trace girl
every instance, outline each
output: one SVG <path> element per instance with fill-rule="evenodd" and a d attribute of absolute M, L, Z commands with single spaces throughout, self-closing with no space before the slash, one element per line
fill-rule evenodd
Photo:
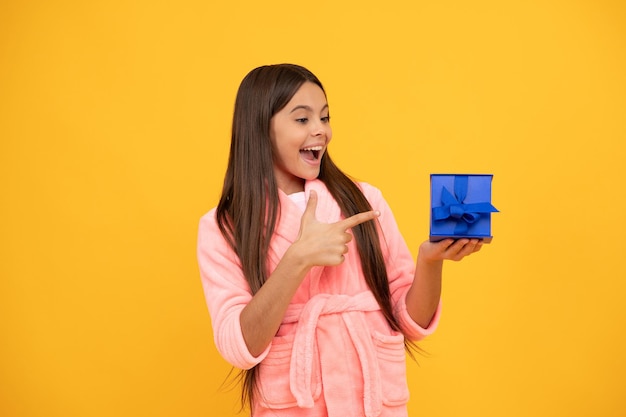
<path fill-rule="evenodd" d="M 200 219 L 198 257 L 202 280 L 218 350 L 231 365 L 244 370 L 242 399 L 255 417 L 270 416 L 406 416 L 409 393 L 406 380 L 405 349 L 432 332 L 438 323 L 443 259 L 459 260 L 481 248 L 481 241 L 464 239 L 422 243 L 415 263 L 379 190 L 368 184 L 354 182 L 333 163 L 327 151 L 332 134 L 326 93 L 317 77 L 301 66 L 282 64 L 256 68 L 245 77 L 240 86 L 235 105 L 229 162 L 219 205 Z"/>

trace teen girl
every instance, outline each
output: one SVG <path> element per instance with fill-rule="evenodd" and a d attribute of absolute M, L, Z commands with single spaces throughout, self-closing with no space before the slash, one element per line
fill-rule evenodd
<path fill-rule="evenodd" d="M 240 86 L 235 104 L 229 160 L 220 203 L 200 220 L 198 255 L 202 280 L 218 350 L 234 367 L 244 370 L 242 397 L 254 416 L 368 416 L 407 416 L 408 393 L 404 349 L 434 331 L 438 321 L 443 259 L 459 260 L 481 249 L 481 241 L 465 239 L 422 243 L 415 262 L 399 231 L 391 211 L 378 188 L 351 180 L 333 163 L 327 151 L 332 135 L 327 97 L 319 79 L 302 66 L 283 64 L 256 68 L 245 77 Z"/>

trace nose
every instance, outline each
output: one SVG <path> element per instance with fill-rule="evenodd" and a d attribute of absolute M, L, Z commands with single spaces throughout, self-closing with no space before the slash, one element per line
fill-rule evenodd
<path fill-rule="evenodd" d="M 313 136 L 323 136 L 328 135 L 328 131 L 329 129 L 328 125 L 327 125 L 321 121 L 318 121 L 313 128 L 312 131 Z"/>

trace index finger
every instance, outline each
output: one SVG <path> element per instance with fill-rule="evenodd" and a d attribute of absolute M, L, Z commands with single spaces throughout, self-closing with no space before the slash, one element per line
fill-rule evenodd
<path fill-rule="evenodd" d="M 358 213 L 350 217 L 340 221 L 335 224 L 339 226 L 343 229 L 346 230 L 368 221 L 372 220 L 380 216 L 380 211 L 371 211 L 367 212 Z"/>

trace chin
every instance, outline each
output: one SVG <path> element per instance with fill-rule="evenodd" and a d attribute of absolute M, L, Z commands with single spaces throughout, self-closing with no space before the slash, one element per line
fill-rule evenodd
<path fill-rule="evenodd" d="M 317 179 L 319 176 L 320 172 L 318 169 L 316 172 L 308 174 L 308 175 L 302 177 L 303 179 L 307 181 L 311 181 Z"/>

